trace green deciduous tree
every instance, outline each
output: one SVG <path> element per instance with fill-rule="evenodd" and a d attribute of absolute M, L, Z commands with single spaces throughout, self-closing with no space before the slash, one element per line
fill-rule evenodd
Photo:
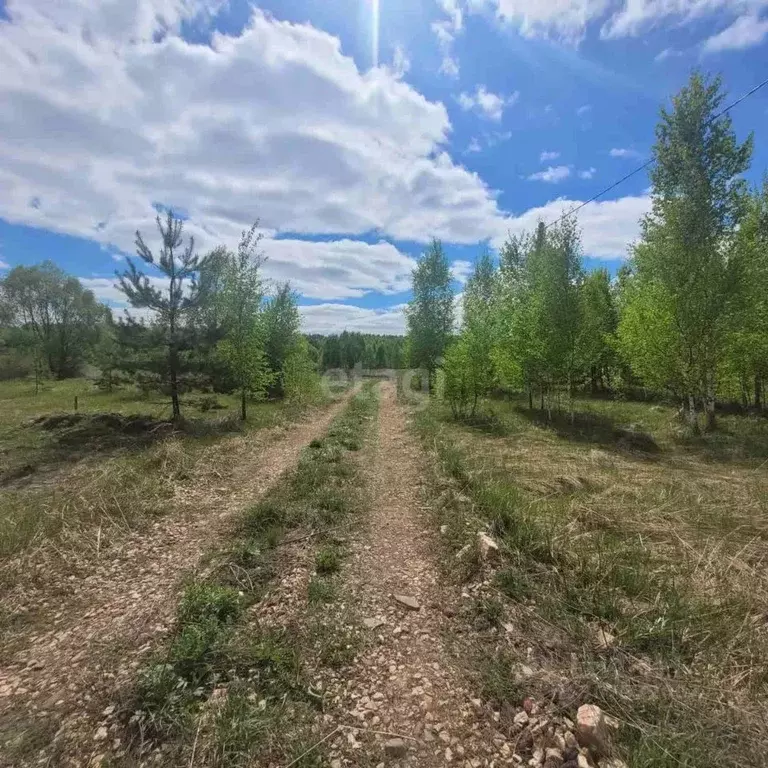
<path fill-rule="evenodd" d="M 580 285 L 582 277 L 580 237 L 575 219 L 567 219 L 546 229 L 541 223 L 534 234 L 511 237 L 502 249 L 496 303 L 500 317 L 496 327 L 492 356 L 499 379 L 508 385 L 525 387 L 529 394 L 529 403 L 532 408 L 534 388 L 539 389 L 543 409 L 546 395 L 551 398 L 564 388 L 570 395 L 578 372 L 577 347 L 580 324 Z"/>
<path fill-rule="evenodd" d="M 285 388 L 284 369 L 286 361 L 295 350 L 300 338 L 300 319 L 296 295 L 288 282 L 278 286 L 276 292 L 267 303 L 264 312 L 265 348 L 269 369 L 274 377 L 270 389 L 271 395 L 283 397 Z"/>
<path fill-rule="evenodd" d="M 97 382 L 97 386 L 106 392 L 110 392 L 123 381 L 120 371 L 123 362 L 124 352 L 119 342 L 116 326 L 110 313 L 103 321 L 99 330 L 99 338 L 93 348 L 92 355 L 93 362 L 100 372 L 100 377 Z"/>
<path fill-rule="evenodd" d="M 313 357 L 309 344 L 303 336 L 298 336 L 282 364 L 281 375 L 283 394 L 286 400 L 299 403 L 312 402 L 320 397 L 320 377 L 317 371 L 317 364 Z"/>
<path fill-rule="evenodd" d="M 6 313 L 11 322 L 30 330 L 35 341 L 35 356 L 46 364 L 51 373 L 59 379 L 77 375 L 91 348 L 98 338 L 98 326 L 108 310 L 96 300 L 92 292 L 83 288 L 79 280 L 66 274 L 49 260 L 33 267 L 17 266 L 0 283 L 0 288 Z"/>
<path fill-rule="evenodd" d="M 222 278 L 217 294 L 224 335 L 218 346 L 219 352 L 231 373 L 232 378 L 240 392 L 241 404 L 241 420 L 247 420 L 247 397 L 263 398 L 274 376 L 269 369 L 265 348 L 265 331 L 262 314 L 263 291 L 260 270 L 264 256 L 259 250 L 261 235 L 256 233 L 256 223 L 250 230 L 243 233 L 236 253 L 227 253 L 221 261 Z"/>
<path fill-rule="evenodd" d="M 454 299 L 451 283 L 450 267 L 439 241 L 434 239 L 427 252 L 421 256 L 413 273 L 413 296 L 406 311 L 411 366 L 426 368 L 431 382 L 435 370 L 439 364 L 453 330 L 454 316 Z"/>
<path fill-rule="evenodd" d="M 745 404 L 751 403 L 760 410 L 763 405 L 763 390 L 768 377 L 768 177 L 760 188 L 750 195 L 743 220 L 737 234 L 733 258 L 739 284 L 726 346 L 724 366 L 737 379 Z"/>
<path fill-rule="evenodd" d="M 579 363 L 589 380 L 592 393 L 609 387 L 611 371 L 615 363 L 615 346 L 613 342 L 618 320 L 609 273 L 604 269 L 598 269 L 587 274 L 581 286 L 580 299 L 580 325 L 577 343 L 577 355 Z"/>
<path fill-rule="evenodd" d="M 728 115 L 715 119 L 725 97 L 719 78 L 709 79 L 695 72 L 686 86 L 674 97 L 672 110 L 662 109 L 654 147 L 652 210 L 642 222 L 641 240 L 633 250 L 637 282 L 630 296 L 648 310 L 658 298 L 669 327 L 657 331 L 667 346 L 655 353 L 634 333 L 623 330 L 624 349 L 632 365 L 645 368 L 653 359 L 675 363 L 668 375 L 676 381 L 686 404 L 690 426 L 697 430 L 696 403 L 703 402 L 708 428 L 714 427 L 717 366 L 722 354 L 738 288 L 732 256 L 735 238 L 745 207 L 745 183 L 739 176 L 749 165 L 752 148 L 752 137 L 738 144 Z M 646 370 L 645 375 L 659 379 L 664 372 Z M 634 319 L 641 313 L 628 306 L 628 317 Z"/>
<path fill-rule="evenodd" d="M 447 348 L 443 365 L 444 379 L 444 394 L 456 416 L 470 415 L 474 417 L 479 399 L 487 395 L 493 381 L 492 352 L 494 335 L 495 313 L 494 301 L 495 293 L 495 269 L 490 253 L 486 250 L 481 255 L 465 287 L 463 298 L 463 321 L 459 339 Z"/>

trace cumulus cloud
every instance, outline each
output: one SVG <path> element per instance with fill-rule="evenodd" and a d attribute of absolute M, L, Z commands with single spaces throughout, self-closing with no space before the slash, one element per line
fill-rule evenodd
<path fill-rule="evenodd" d="M 364 242 L 346 239 L 327 242 L 316 242 L 292 239 L 277 239 L 264 241 L 264 251 L 267 258 L 263 270 L 264 276 L 276 282 L 290 281 L 295 290 L 304 296 L 317 299 L 335 299 L 358 298 L 372 292 L 390 294 L 406 291 L 410 287 L 411 273 L 416 265 L 415 260 L 401 252 L 390 243 L 382 242 L 371 245 Z"/>
<path fill-rule="evenodd" d="M 578 172 L 578 176 L 582 179 L 588 180 L 593 178 L 597 170 L 593 167 L 588 168 L 590 169 L 585 169 Z"/>
<path fill-rule="evenodd" d="M 616 158 L 640 158 L 641 154 L 635 150 L 627 148 L 612 148 L 609 152 L 609 156 Z"/>
<path fill-rule="evenodd" d="M 457 99 L 462 110 L 467 111 L 473 110 L 485 118 L 495 121 L 500 121 L 503 114 L 504 107 L 513 105 L 519 99 L 519 92 L 516 91 L 506 97 L 488 91 L 484 85 L 479 85 L 473 94 L 462 92 Z"/>
<path fill-rule="evenodd" d="M 558 183 L 570 177 L 572 169 L 569 165 L 560 165 L 558 166 L 550 166 L 545 170 L 528 175 L 527 179 L 533 181 L 541 181 L 549 183 Z"/>
<path fill-rule="evenodd" d="M 5 260 L 0 259 L 0 270 L 6 269 L 10 269 L 10 265 L 4 261 Z"/>
<path fill-rule="evenodd" d="M 621 258 L 627 254 L 628 246 L 638 237 L 640 220 L 651 208 L 650 196 L 642 195 L 625 197 L 614 200 L 592 202 L 583 207 L 578 214 L 578 221 L 582 234 L 582 241 L 586 255 L 594 258 L 609 259 Z M 507 227 L 512 234 L 534 230 L 539 221 L 552 222 L 579 205 L 582 201 L 560 198 L 539 207 L 530 209 L 508 220 Z M 493 239 L 493 246 L 499 248 L 506 237 L 501 236 Z"/>
<path fill-rule="evenodd" d="M 360 72 L 352 59 L 342 54 L 339 39 L 308 25 L 276 21 L 257 10 L 239 35 L 213 34 L 209 45 L 189 43 L 175 33 L 182 23 L 214 7 L 189 0 L 149 0 L 93 6 L 89 3 L 8 0 L 5 10 L 10 20 L 0 24 L 0 96 L 5 108 L 0 114 L 0 215 L 7 220 L 89 238 L 131 253 L 135 229 L 153 232 L 154 202 L 165 204 L 188 213 L 187 230 L 203 249 L 222 242 L 233 246 L 242 230 L 258 217 L 266 232 L 354 236 L 378 230 L 383 237 L 424 242 L 434 235 L 448 242 L 474 242 L 498 230 L 504 220 L 493 193 L 479 176 L 454 163 L 444 147 L 451 126 L 443 104 L 427 100 L 388 66 Z M 293 247 L 292 258 L 314 265 L 318 248 L 303 241 Z M 349 259 L 368 257 L 362 245 Z M 275 241 L 276 254 L 287 248 Z"/>
<path fill-rule="evenodd" d="M 275 239 L 265 238 L 260 245 L 266 260 L 262 268 L 262 275 L 268 285 L 287 282 L 304 297 L 315 299 L 349 299 L 360 298 L 370 293 L 393 294 L 408 290 L 416 261 L 385 241 L 372 244 L 355 240 L 310 241 L 295 239 Z M 82 281 L 102 300 L 122 306 L 124 300 L 123 293 L 114 288 L 115 278 L 87 278 Z M 165 288 L 164 278 L 152 276 L 152 281 L 159 288 Z M 147 237 L 147 244 L 155 245 L 153 237 Z"/>
<path fill-rule="evenodd" d="M 558 151 L 542 151 L 540 155 L 540 162 L 544 163 L 559 158 L 561 153 Z"/>
<path fill-rule="evenodd" d="M 191 44 L 177 34 L 182 27 L 215 10 L 218 3 L 189 0 L 139 0 L 95 5 L 83 0 L 7 0 L 0 35 L 0 217 L 6 220 L 91 239 L 114 251 L 132 252 L 136 228 L 155 246 L 154 204 L 162 203 L 187 213 L 186 233 L 194 235 L 201 251 L 221 242 L 234 247 L 242 230 L 259 217 L 265 234 L 266 277 L 291 280 L 304 295 L 326 302 L 325 322 L 344 313 L 365 323 L 395 324 L 396 310 L 359 310 L 332 302 L 373 292 L 396 293 L 405 288 L 412 261 L 385 239 L 426 242 L 434 235 L 449 243 L 473 243 L 488 238 L 499 241 L 507 229 L 562 209 L 558 202 L 509 218 L 498 208 L 495 193 L 475 174 L 453 161 L 445 147 L 451 127 L 444 105 L 430 101 L 403 80 L 404 59 L 361 73 L 335 37 L 310 26 L 277 21 L 256 10 L 240 34 L 213 34 L 208 44 Z M 590 205 L 580 214 L 586 241 L 597 253 L 621 254 L 636 230 L 635 197 Z M 112 278 L 89 278 L 104 297 L 115 301 Z M 372 244 L 357 238 L 372 232 L 380 233 Z M 326 236 L 315 243 L 301 236 Z M 449 17 L 455 33 L 459 15 Z M 320 318 L 315 307 L 303 311 Z"/>
<path fill-rule="evenodd" d="M 368 309 L 340 303 L 325 303 L 312 306 L 303 306 L 299 308 L 303 330 L 308 333 L 336 334 L 346 330 L 378 334 L 401 335 L 406 333 L 405 310 L 406 305 L 402 304 L 382 309 Z"/>
<path fill-rule="evenodd" d="M 768 18 L 760 19 L 754 15 L 746 15 L 740 17 L 729 26 L 718 33 L 708 38 L 704 43 L 702 49 L 704 53 L 715 53 L 730 50 L 738 50 L 756 46 L 761 44 L 768 34 Z"/>

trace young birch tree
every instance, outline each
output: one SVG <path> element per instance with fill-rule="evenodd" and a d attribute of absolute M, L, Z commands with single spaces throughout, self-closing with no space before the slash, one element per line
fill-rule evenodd
<path fill-rule="evenodd" d="M 656 328 L 660 339 L 665 340 L 666 350 L 653 351 L 643 338 L 644 330 L 634 321 L 639 315 L 631 305 L 627 307 L 630 326 L 624 318 L 623 344 L 634 366 L 638 349 L 646 362 L 655 357 L 660 362 L 674 355 L 675 369 L 655 372 L 657 379 L 666 375 L 680 383 L 691 429 L 697 432 L 696 402 L 703 403 L 708 430 L 714 427 L 718 359 L 722 357 L 724 343 L 738 288 L 731 257 L 736 234 L 744 209 L 746 187 L 739 175 L 748 168 L 752 150 L 752 137 L 738 144 L 728 115 L 715 119 L 725 97 L 720 78 L 709 79 L 695 72 L 686 86 L 673 99 L 672 110 L 662 109 L 653 153 L 655 162 L 652 172 L 652 210 L 642 222 L 641 239 L 633 251 L 637 283 L 632 297 L 640 306 L 651 307 L 650 295 L 656 297 L 666 313 L 669 328 Z"/>
<path fill-rule="evenodd" d="M 263 398 L 273 377 L 270 373 L 265 348 L 265 330 L 262 315 L 262 301 L 264 295 L 260 272 L 264 257 L 258 246 L 263 235 L 256 233 L 257 223 L 248 231 L 243 233 L 236 253 L 228 253 L 222 265 L 222 280 L 218 293 L 225 336 L 218 344 L 219 352 L 226 363 L 240 392 L 241 410 L 241 421 L 247 421 L 247 401 L 249 397 Z"/>
<path fill-rule="evenodd" d="M 413 272 L 413 297 L 408 306 L 406 313 L 411 364 L 416 367 L 423 367 L 427 370 L 430 388 L 433 383 L 434 373 L 442 357 L 453 330 L 454 316 L 454 299 L 451 283 L 450 267 L 439 240 L 434 239 L 427 251 L 419 260 Z"/>

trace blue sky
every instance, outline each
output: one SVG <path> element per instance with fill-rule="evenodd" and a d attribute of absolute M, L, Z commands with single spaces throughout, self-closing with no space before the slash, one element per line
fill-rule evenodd
<path fill-rule="evenodd" d="M 328 332 L 351 328 L 375 332 L 402 332 L 410 269 L 432 235 L 442 239 L 454 267 L 458 292 L 484 242 L 498 248 L 507 232 L 529 228 L 586 199 L 648 158 L 659 107 L 685 82 L 692 67 L 720 73 L 734 98 L 768 76 L 768 0 L 386 0 L 286 1 L 256 5 L 237 0 L 0 0 L 0 263 L 3 269 L 49 258 L 82 279 L 103 301 L 122 306 L 113 275 L 132 251 L 137 227 L 153 243 L 155 204 L 182 208 L 201 252 L 220 243 L 231 245 L 257 217 L 263 228 L 267 278 L 291 281 L 300 293 L 306 330 Z M 581 212 L 586 264 L 618 267 L 648 205 L 648 178 L 642 173 Z M 749 178 L 756 183 L 768 167 L 768 87 L 733 110 L 738 136 L 755 130 L 755 152 Z"/>

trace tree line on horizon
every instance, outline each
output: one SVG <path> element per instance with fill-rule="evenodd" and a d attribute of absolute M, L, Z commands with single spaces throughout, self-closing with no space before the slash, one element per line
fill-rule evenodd
<path fill-rule="evenodd" d="M 547 226 L 541 221 L 533 232 L 508 237 L 495 260 L 488 251 L 481 255 L 464 289 L 462 329 L 454 333 L 454 302 L 449 265 L 439 241 L 434 241 L 413 272 L 413 297 L 407 310 L 407 353 L 411 364 L 426 369 L 431 389 L 439 388 L 457 416 L 474 415 L 479 400 L 495 389 L 524 391 L 530 408 L 549 410 L 567 404 L 572 413 L 573 395 L 580 391 L 643 391 L 677 399 L 692 430 L 714 427 L 716 401 L 730 401 L 762 411 L 768 374 L 768 177 L 760 187 L 751 189 L 741 176 L 750 166 L 753 138 L 738 142 L 727 114 L 716 119 L 725 98 L 720 79 L 694 73 L 668 109 L 662 108 L 653 151 L 651 210 L 642 220 L 640 236 L 614 280 L 604 268 L 588 272 L 583 267 L 581 236 L 575 216 Z"/>
<path fill-rule="evenodd" d="M 264 261 L 256 225 L 243 234 L 235 252 L 219 246 L 203 257 L 196 253 L 192 237 L 184 244 L 183 222 L 168 211 L 164 219 L 156 217 L 161 246 L 155 254 L 138 231 L 136 235 L 137 260 L 128 258 L 126 270 L 117 273 L 118 285 L 130 306 L 146 315 L 141 321 L 130 315 L 115 320 L 111 309 L 98 301 L 93 293 L 50 261 L 32 266 L 17 266 L 0 280 L 0 380 L 35 375 L 36 382 L 48 376 L 61 379 L 79 376 L 89 365 L 99 370 L 98 386 L 107 391 L 131 383 L 146 393 L 155 390 L 169 395 L 174 419 L 181 416 L 180 394 L 192 390 L 240 394 L 242 419 L 247 417 L 247 402 L 269 398 L 310 399 L 319 392 L 319 374 L 327 369 L 392 368 L 400 366 L 404 338 L 346 331 L 328 336 L 301 334 L 297 296 L 286 282 L 268 291 L 260 274 Z"/>
<path fill-rule="evenodd" d="M 34 372 L 37 380 L 47 376 L 62 379 L 81 375 L 88 364 L 100 371 L 98 385 L 107 391 L 131 382 L 144 392 L 161 391 L 170 397 L 174 419 L 181 417 L 180 394 L 192 390 L 240 394 L 242 419 L 247 418 L 247 402 L 268 397 L 298 399 L 315 397 L 319 390 L 318 353 L 301 332 L 297 296 L 286 282 L 268 293 L 260 273 L 264 260 L 255 226 L 243 234 L 235 252 L 221 246 L 202 257 L 197 254 L 192 237 L 184 244 L 183 222 L 168 211 L 164 219 L 156 217 L 161 246 L 155 254 L 137 231 L 136 240 L 138 260 L 127 259 L 128 267 L 117 275 L 118 285 L 132 309 L 147 312 L 141 321 L 130 315 L 115 321 L 109 307 L 98 302 L 93 293 L 50 261 L 35 266 L 15 266 L 0 283 L 0 378 L 24 377 Z"/>

